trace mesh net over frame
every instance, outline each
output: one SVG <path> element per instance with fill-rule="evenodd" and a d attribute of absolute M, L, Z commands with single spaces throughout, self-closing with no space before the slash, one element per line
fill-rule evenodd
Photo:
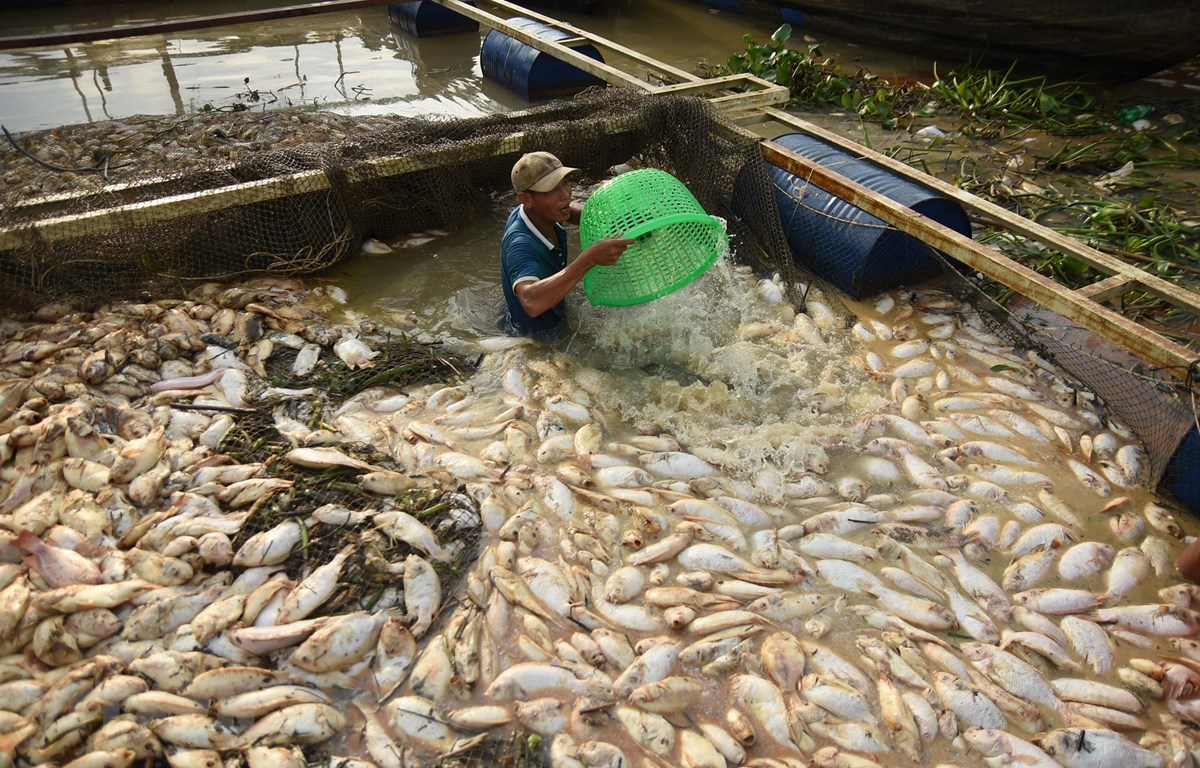
<path fill-rule="evenodd" d="M 591 303 L 612 306 L 627 306 L 646 302 L 663 296 L 687 284 L 705 272 L 720 256 L 728 242 L 721 221 L 706 213 L 685 185 L 665 171 L 648 168 L 625 173 L 604 184 L 588 200 L 581 218 L 580 239 L 584 249 L 603 237 L 623 237 L 635 239 L 615 265 L 594 267 L 584 277 L 584 289 Z"/>

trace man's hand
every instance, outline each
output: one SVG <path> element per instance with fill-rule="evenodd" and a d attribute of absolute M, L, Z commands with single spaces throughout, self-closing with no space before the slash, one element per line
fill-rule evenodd
<path fill-rule="evenodd" d="M 527 281 L 514 285 L 514 291 L 523 308 L 532 317 L 537 317 L 559 303 L 584 277 L 587 271 L 596 265 L 610 266 L 616 263 L 629 245 L 633 243 L 633 239 L 612 237 L 596 241 L 563 269 L 551 276 L 534 282 Z"/>
<path fill-rule="evenodd" d="M 614 237 L 600 239 L 595 242 L 581 254 L 580 259 L 584 260 L 592 266 L 611 266 L 615 264 L 627 248 L 635 242 L 633 239 Z"/>

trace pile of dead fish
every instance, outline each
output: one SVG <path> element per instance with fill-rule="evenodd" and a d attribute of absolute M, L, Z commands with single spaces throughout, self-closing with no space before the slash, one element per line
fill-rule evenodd
<path fill-rule="evenodd" d="M 381 498 L 427 482 L 459 484 L 478 503 L 479 515 L 453 524 L 483 526 L 486 540 L 458 595 L 442 595 L 434 564 L 454 556 L 436 530 L 398 510 L 323 507 L 232 545 L 251 509 L 288 486 L 260 465 L 231 464 L 216 451 L 233 422 L 227 412 L 173 409 L 179 402 L 242 409 L 285 395 L 262 382 L 266 361 L 281 347 L 295 347 L 297 374 L 335 354 L 349 365 L 370 366 L 375 353 L 348 328 L 334 329 L 297 303 L 298 285 L 212 291 L 199 300 L 111 306 L 84 317 L 51 307 L 29 322 L 5 321 L 0 378 L 0 584 L 0 763 L 117 767 L 164 757 L 174 768 L 211 767 L 240 755 L 252 766 L 300 766 L 315 758 L 382 768 L 431 765 L 516 727 L 542 735 L 552 766 L 838 766 L 939 763 L 1084 768 L 1193 765 L 1200 752 L 1200 648 L 1194 588 L 1173 572 L 1185 532 L 1146 487 L 1146 456 L 1133 438 L 1038 358 L 1005 348 L 967 307 L 938 292 L 882 296 L 840 343 L 852 345 L 890 406 L 857 422 L 825 475 L 718 466 L 655 429 L 638 432 L 595 406 L 600 378 L 526 345 L 490 355 L 477 377 L 460 385 L 407 392 L 371 389 L 345 402 L 316 429 L 276 412 L 276 427 L 296 443 L 286 460 L 303 466 L 356 468 L 363 488 Z M 348 550 L 295 575 L 279 568 L 314 526 L 365 526 L 408 543 L 417 553 L 391 564 L 404 589 L 367 610 L 328 616 L 320 610 L 338 588 Z M 799 314 L 793 327 L 754 342 L 799 353 L 844 332 L 831 318 Z M 356 462 L 339 444 L 364 443 L 389 454 L 399 471 Z"/>

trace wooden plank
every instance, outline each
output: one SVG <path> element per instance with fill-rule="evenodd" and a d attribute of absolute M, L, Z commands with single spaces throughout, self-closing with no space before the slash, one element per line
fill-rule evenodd
<path fill-rule="evenodd" d="M 738 74 L 686 83 L 655 87 L 651 91 L 656 94 L 708 94 L 739 87 L 750 87 L 758 90 L 739 91 L 709 98 L 709 102 L 721 110 L 755 110 L 765 106 L 786 103 L 790 98 L 790 90 L 786 87 L 768 83 L 750 75 Z"/>
<path fill-rule="evenodd" d="M 234 185 L 201 192 L 176 195 L 82 214 L 42 219 L 31 225 L 0 229 L 0 250 L 11 250 L 44 242 L 54 242 L 73 238 L 93 236 L 131 226 L 159 223 L 183 216 L 212 212 L 250 203 L 263 202 L 288 196 L 327 189 L 328 183 L 323 173 L 318 171 L 306 171 L 286 176 Z"/>
<path fill-rule="evenodd" d="M 659 86 L 655 87 L 654 92 L 662 94 L 679 93 L 708 93 L 721 89 L 750 86 L 764 90 L 781 92 L 785 94 L 790 93 L 789 88 L 769 83 L 749 74 L 741 73 L 712 78 L 702 79 L 676 84 Z"/>
<path fill-rule="evenodd" d="M 1177 377 L 1186 381 L 1190 366 L 1200 360 L 1200 355 L 1171 341 L 1019 264 L 1000 253 L 872 191 L 840 175 L 799 156 L 776 142 L 763 140 L 760 144 L 761 153 L 771 163 L 857 206 L 899 229 L 942 251 L 971 268 L 1013 289 L 1044 307 L 1052 310 Z"/>
<path fill-rule="evenodd" d="M 267 9 L 183 18 L 109 27 L 26 35 L 0 37 L 0 50 L 68 45 L 92 41 L 124 38 L 143 35 L 153 35 L 207 28 L 351 10 L 388 4 L 392 2 L 406 3 L 416 0 L 329 0 L 321 2 Z"/>
<path fill-rule="evenodd" d="M 777 109 L 765 108 L 764 113 L 777 121 L 796 128 L 805 133 L 827 141 L 862 158 L 935 190 L 940 193 L 955 200 L 969 209 L 996 219 L 1013 231 L 1075 257 L 1107 275 L 1120 274 L 1138 282 L 1143 290 L 1192 314 L 1200 314 L 1200 295 L 1170 283 L 1109 255 L 1088 247 L 1080 242 L 1042 226 L 936 178 L 918 171 L 902 162 L 873 151 L 802 119 Z"/>
<path fill-rule="evenodd" d="M 765 89 L 760 91 L 736 93 L 715 97 L 709 97 L 708 102 L 721 110 L 740 111 L 750 109 L 756 110 L 773 105 L 785 103 L 790 99 L 790 91 L 786 88 L 781 87 L 773 89 Z"/>
<path fill-rule="evenodd" d="M 1127 275 L 1113 275 L 1095 283 L 1076 290 L 1077 294 L 1096 302 L 1102 302 L 1120 295 L 1138 287 L 1138 283 L 1132 280 Z"/>

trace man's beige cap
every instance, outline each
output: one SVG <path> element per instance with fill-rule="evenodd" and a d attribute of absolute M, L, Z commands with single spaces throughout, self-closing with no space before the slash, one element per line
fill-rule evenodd
<path fill-rule="evenodd" d="M 519 193 L 525 191 L 548 192 L 556 188 L 566 176 L 581 169 L 566 166 L 553 154 L 546 152 L 532 152 L 522 156 L 513 167 L 511 177 L 514 190 Z"/>

